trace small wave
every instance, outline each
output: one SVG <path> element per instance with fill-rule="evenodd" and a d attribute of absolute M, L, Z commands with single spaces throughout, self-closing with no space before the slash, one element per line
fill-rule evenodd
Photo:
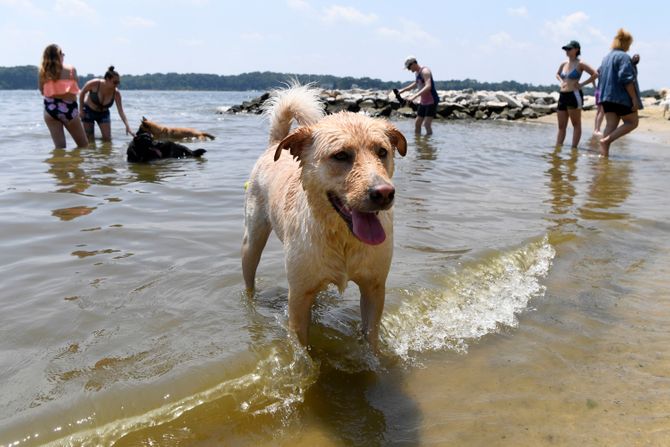
<path fill-rule="evenodd" d="M 206 390 L 169 403 L 139 415 L 115 420 L 99 427 L 73 433 L 44 445 L 51 446 L 74 445 L 111 445 L 127 435 L 140 430 L 169 423 L 189 412 L 205 405 L 214 404 L 220 400 L 232 399 L 235 403 L 235 408 L 231 408 L 230 417 L 265 414 L 286 415 L 290 414 L 296 403 L 303 401 L 305 393 L 318 377 L 319 365 L 296 340 L 291 338 L 288 344 L 286 340 L 267 346 L 257 353 L 258 359 L 252 371 L 224 381 Z M 65 427 L 57 427 L 53 432 L 65 431 Z"/>
<path fill-rule="evenodd" d="M 548 273 L 555 251 L 545 236 L 543 240 L 531 243 L 514 251 L 496 254 L 474 264 L 465 266 L 461 271 L 444 277 L 444 288 L 437 290 L 421 290 L 411 293 L 397 311 L 387 313 L 382 322 L 382 340 L 387 349 L 404 360 L 411 361 L 416 353 L 446 349 L 467 353 L 468 342 L 496 332 L 502 327 L 515 327 L 518 323 L 516 314 L 526 309 L 531 298 L 544 294 L 545 288 L 539 281 Z"/>

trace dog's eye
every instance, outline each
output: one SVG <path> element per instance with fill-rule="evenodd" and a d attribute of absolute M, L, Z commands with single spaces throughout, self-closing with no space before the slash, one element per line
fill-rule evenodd
<path fill-rule="evenodd" d="M 382 147 L 380 147 L 377 151 L 378 156 L 383 159 L 384 158 L 386 158 L 388 154 L 388 150 Z"/>
<path fill-rule="evenodd" d="M 332 158 L 338 161 L 343 162 L 350 161 L 351 158 L 349 153 L 345 151 L 339 151 L 332 156 Z"/>

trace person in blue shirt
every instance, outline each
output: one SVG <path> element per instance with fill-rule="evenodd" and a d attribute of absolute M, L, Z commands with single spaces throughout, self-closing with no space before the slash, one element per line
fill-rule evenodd
<path fill-rule="evenodd" d="M 581 48 L 579 42 L 573 40 L 561 48 L 566 52 L 567 60 L 562 63 L 557 70 L 556 77 L 560 84 L 559 97 L 557 111 L 558 130 L 556 142 L 556 147 L 559 148 L 563 145 L 567 130 L 568 120 L 572 123 L 573 128 L 572 143 L 572 148 L 577 148 L 582 135 L 581 112 L 583 105 L 583 94 L 582 87 L 594 82 L 598 75 L 594 69 L 579 59 L 581 52 Z M 583 82 L 580 82 L 583 72 L 589 73 L 590 77 Z"/>
<path fill-rule="evenodd" d="M 611 143 L 634 130 L 639 125 L 638 110 L 643 109 L 637 77 L 637 71 L 633 60 L 627 53 L 633 41 L 632 35 L 621 27 L 615 36 L 611 46 L 612 50 L 603 60 L 599 72 L 600 99 L 605 115 L 605 127 L 602 138 L 599 142 L 601 156 L 608 156 Z"/>

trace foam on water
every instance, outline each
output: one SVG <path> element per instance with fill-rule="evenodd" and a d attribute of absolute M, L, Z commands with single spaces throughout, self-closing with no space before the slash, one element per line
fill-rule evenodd
<path fill-rule="evenodd" d="M 95 425 L 96 415 L 70 423 L 65 423 L 52 427 L 51 432 L 34 433 L 0 446 L 42 445 L 51 446 L 73 445 L 84 446 L 111 445 L 128 434 L 150 427 L 166 424 L 199 407 L 225 400 L 232 405 L 227 412 L 231 418 L 262 414 L 289 415 L 297 402 L 302 402 L 306 391 L 316 380 L 320 367 L 294 338 L 289 338 L 262 348 L 257 362 L 253 370 L 223 381 L 210 388 L 137 415 L 115 420 L 91 429 L 84 429 L 88 425 Z"/>
<path fill-rule="evenodd" d="M 406 360 L 414 360 L 416 353 L 447 349 L 463 352 L 467 351 L 469 342 L 498 331 L 502 327 L 515 327 L 517 323 L 517 314 L 527 308 L 530 300 L 543 294 L 545 289 L 540 280 L 548 273 L 555 251 L 546 237 L 540 241 L 533 242 L 515 250 L 494 254 L 478 262 L 465 266 L 459 271 L 445 275 L 443 288 L 436 290 L 423 289 L 407 293 L 407 298 L 396 312 L 387 312 L 382 322 L 383 342 L 392 353 Z"/>

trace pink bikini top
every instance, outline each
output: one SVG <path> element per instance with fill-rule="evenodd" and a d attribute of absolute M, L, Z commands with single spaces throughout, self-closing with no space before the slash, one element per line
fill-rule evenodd
<path fill-rule="evenodd" d="M 43 84 L 43 94 L 47 97 L 60 96 L 68 94 L 75 94 L 80 91 L 77 80 L 74 77 L 74 70 L 70 69 L 70 79 L 48 80 Z"/>

